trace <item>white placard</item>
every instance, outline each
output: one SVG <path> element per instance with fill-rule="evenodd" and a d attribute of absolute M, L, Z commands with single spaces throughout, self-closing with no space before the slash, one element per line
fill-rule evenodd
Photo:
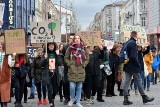
<path fill-rule="evenodd" d="M 104 40 L 105 44 L 105 47 L 106 45 L 108 50 L 109 50 L 113 48 L 114 42 L 108 40 Z"/>
<path fill-rule="evenodd" d="M 2 27 L 3 23 L 3 19 L 5 6 L 5 3 L 0 3 L 0 29 Z"/>
<path fill-rule="evenodd" d="M 31 43 L 39 43 L 54 42 L 52 41 L 57 42 L 61 42 L 61 36 L 60 27 L 60 23 L 57 21 L 51 21 L 53 22 L 47 21 L 43 21 L 45 22 L 32 22 L 31 25 L 30 30 L 31 28 Z"/>

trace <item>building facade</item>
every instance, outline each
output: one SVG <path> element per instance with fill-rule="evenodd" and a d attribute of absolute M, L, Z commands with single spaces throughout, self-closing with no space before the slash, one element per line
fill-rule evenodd
<path fill-rule="evenodd" d="M 151 44 L 152 45 L 153 45 L 159 49 L 160 49 L 160 1 L 158 0 L 147 0 L 147 6 L 148 16 L 147 23 L 148 21 L 147 34 L 148 38 Z"/>
<path fill-rule="evenodd" d="M 3 17 L 4 23 L 2 27 L 2 30 L 13 28 L 25 28 L 27 34 L 28 32 L 29 34 L 29 29 L 28 25 L 30 25 L 30 22 L 34 20 L 35 12 L 35 0 L 2 0 L 3 3 L 5 3 L 5 7 L 4 18 Z"/>

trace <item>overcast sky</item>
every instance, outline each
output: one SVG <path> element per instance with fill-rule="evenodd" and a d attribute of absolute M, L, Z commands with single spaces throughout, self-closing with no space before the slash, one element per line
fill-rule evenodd
<path fill-rule="evenodd" d="M 68 1 L 72 2 L 73 1 L 73 7 L 76 13 L 77 18 L 78 22 L 81 26 L 83 30 L 87 30 L 86 29 L 93 20 L 96 13 L 101 11 L 102 8 L 106 5 L 115 1 L 119 1 L 117 0 L 67 0 Z M 59 4 L 60 0 L 54 0 L 53 0 L 54 4 Z M 66 0 L 65 0 L 61 0 L 62 2 L 62 4 L 66 4 Z M 69 5 L 69 2 L 68 3 Z"/>

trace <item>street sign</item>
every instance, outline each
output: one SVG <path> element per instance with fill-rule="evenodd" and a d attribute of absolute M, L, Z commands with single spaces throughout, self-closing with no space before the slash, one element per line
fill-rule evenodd
<path fill-rule="evenodd" d="M 113 41 L 114 41 L 114 39 L 111 35 L 110 37 L 110 40 Z"/>
<path fill-rule="evenodd" d="M 51 21 L 53 22 L 47 21 L 43 21 L 45 22 L 32 22 L 30 27 L 31 31 L 31 43 L 39 43 L 54 42 L 52 41 L 57 42 L 61 42 L 61 38 L 60 27 L 60 23 L 57 21 Z"/>

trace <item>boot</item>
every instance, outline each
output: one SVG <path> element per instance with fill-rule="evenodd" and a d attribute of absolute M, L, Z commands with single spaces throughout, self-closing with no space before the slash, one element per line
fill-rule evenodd
<path fill-rule="evenodd" d="M 121 88 L 120 91 L 119 96 L 123 96 L 123 90 Z"/>
<path fill-rule="evenodd" d="M 153 96 L 152 98 L 150 98 L 146 95 L 142 95 L 143 102 L 144 104 L 148 102 L 152 102 L 154 100 Z"/>
<path fill-rule="evenodd" d="M 130 88 L 128 91 L 128 96 L 130 96 Z"/>
<path fill-rule="evenodd" d="M 128 100 L 128 96 L 124 96 L 123 106 L 124 105 L 129 105 L 134 104 L 132 102 Z"/>
<path fill-rule="evenodd" d="M 53 99 L 50 107 L 55 107 L 54 100 L 55 99 Z"/>
<path fill-rule="evenodd" d="M 31 93 L 29 98 L 28 96 L 28 99 L 34 99 L 34 95 L 32 94 Z"/>

